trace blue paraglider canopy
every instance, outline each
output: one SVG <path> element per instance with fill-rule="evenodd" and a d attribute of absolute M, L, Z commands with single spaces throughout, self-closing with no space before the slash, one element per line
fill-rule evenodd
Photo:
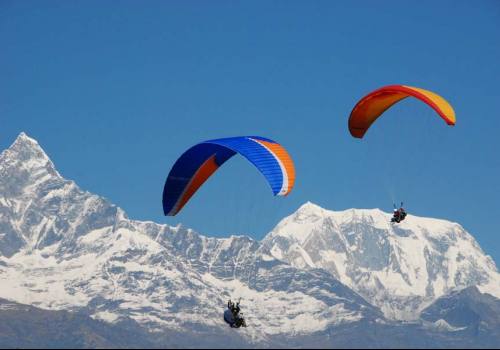
<path fill-rule="evenodd" d="M 173 216 L 177 214 L 203 184 L 219 167 L 236 154 L 240 154 L 252 163 L 265 177 L 272 189 L 274 195 L 285 196 L 293 189 L 295 178 L 295 170 L 293 161 L 284 147 L 272 140 L 256 136 L 247 136 L 243 137 L 234 137 L 205 141 L 190 148 L 177 160 L 170 171 L 164 187 L 163 198 L 163 205 L 164 215 Z"/>

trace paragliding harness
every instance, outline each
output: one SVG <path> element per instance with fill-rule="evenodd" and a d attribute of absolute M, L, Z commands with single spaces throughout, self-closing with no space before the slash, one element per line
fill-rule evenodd
<path fill-rule="evenodd" d="M 245 319 L 243 318 L 243 314 L 240 313 L 241 310 L 239 304 L 240 306 L 240 301 L 239 301 L 235 304 L 230 300 L 229 300 L 227 305 L 227 309 L 224 313 L 224 320 L 233 328 L 247 327 L 247 325 Z"/>
<path fill-rule="evenodd" d="M 403 202 L 401 202 L 401 205 L 399 209 L 396 208 L 395 203 L 394 206 L 394 213 L 392 218 L 391 219 L 391 223 L 395 223 L 393 222 L 399 223 L 404 220 L 406 219 L 407 213 L 403 207 Z"/>

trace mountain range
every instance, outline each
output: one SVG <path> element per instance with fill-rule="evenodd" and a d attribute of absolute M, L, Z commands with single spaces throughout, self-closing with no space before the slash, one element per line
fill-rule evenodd
<path fill-rule="evenodd" d="M 283 220 L 260 242 L 245 236 L 210 238 L 181 225 L 175 227 L 130 219 L 124 211 L 103 197 L 84 191 L 75 182 L 63 178 L 37 141 L 22 133 L 11 146 L 0 154 L 0 299 L 0 347 L 30 347 L 37 342 L 43 347 L 433 347 L 500 347 L 500 276 L 493 260 L 484 253 L 471 234 L 457 223 L 409 215 L 401 225 L 390 224 L 390 214 L 375 209 L 351 209 L 335 213 L 308 202 Z M 240 297 L 248 328 L 235 330 L 225 325 L 222 316 L 227 299 Z"/>

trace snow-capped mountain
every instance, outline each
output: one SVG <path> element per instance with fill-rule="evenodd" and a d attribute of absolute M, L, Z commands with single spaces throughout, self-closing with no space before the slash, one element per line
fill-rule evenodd
<path fill-rule="evenodd" d="M 330 272 L 333 276 L 357 292 L 372 304 L 381 308 L 387 317 L 395 319 L 413 319 L 418 318 L 420 310 L 438 298 L 452 291 L 474 286 L 478 286 L 483 291 L 500 298 L 500 276 L 493 260 L 483 252 L 473 237 L 458 224 L 443 220 L 426 218 L 409 215 L 405 221 L 396 225 L 390 223 L 391 215 L 378 209 L 368 210 L 352 209 L 338 212 L 326 210 L 311 203 L 306 203 L 297 212 L 282 220 L 263 242 L 269 254 L 298 268 L 320 268 Z"/>
<path fill-rule="evenodd" d="M 220 239 L 206 237 L 182 226 L 176 227 L 132 220 L 119 208 L 103 198 L 82 190 L 73 182 L 63 178 L 37 142 L 22 133 L 10 148 L 0 154 L 0 298 L 49 310 L 75 311 L 120 327 L 110 329 L 107 339 L 117 339 L 123 326 L 139 337 L 155 334 L 145 345 L 194 347 L 275 346 L 351 347 L 362 346 L 450 346 L 461 344 L 455 328 L 446 326 L 442 321 L 421 321 L 410 324 L 387 319 L 384 314 L 400 319 L 401 311 L 421 309 L 449 291 L 475 285 L 498 298 L 498 274 L 494 263 L 459 225 L 439 220 L 409 217 L 405 223 L 395 227 L 388 224 L 389 215 L 377 210 L 353 210 L 335 213 L 308 203 L 278 225 L 262 243 L 241 235 Z M 227 299 L 242 297 L 242 305 L 249 328 L 233 331 L 224 322 L 222 316 Z M 1 317 L 15 317 L 11 311 Z M 41 318 L 52 317 L 37 311 Z M 432 313 L 442 310 L 438 304 Z M 39 327 L 43 322 L 36 318 L 35 322 Z"/>

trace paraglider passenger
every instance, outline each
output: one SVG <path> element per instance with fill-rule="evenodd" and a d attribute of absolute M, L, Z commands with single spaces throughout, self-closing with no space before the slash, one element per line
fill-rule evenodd
<path fill-rule="evenodd" d="M 395 222 L 399 223 L 405 219 L 407 215 L 407 213 L 403 207 L 403 203 L 401 203 L 401 205 L 399 209 L 397 209 L 394 205 L 393 219 L 392 217 L 391 222 Z"/>
<path fill-rule="evenodd" d="M 229 317 L 225 312 L 224 318 L 229 325 L 233 328 L 247 327 L 245 320 L 243 317 L 243 314 L 240 314 L 241 309 L 240 308 L 240 304 L 239 300 L 235 305 L 231 300 L 229 300 L 227 305 L 229 309 L 225 311 L 227 312 L 228 311 L 230 315 Z"/>

